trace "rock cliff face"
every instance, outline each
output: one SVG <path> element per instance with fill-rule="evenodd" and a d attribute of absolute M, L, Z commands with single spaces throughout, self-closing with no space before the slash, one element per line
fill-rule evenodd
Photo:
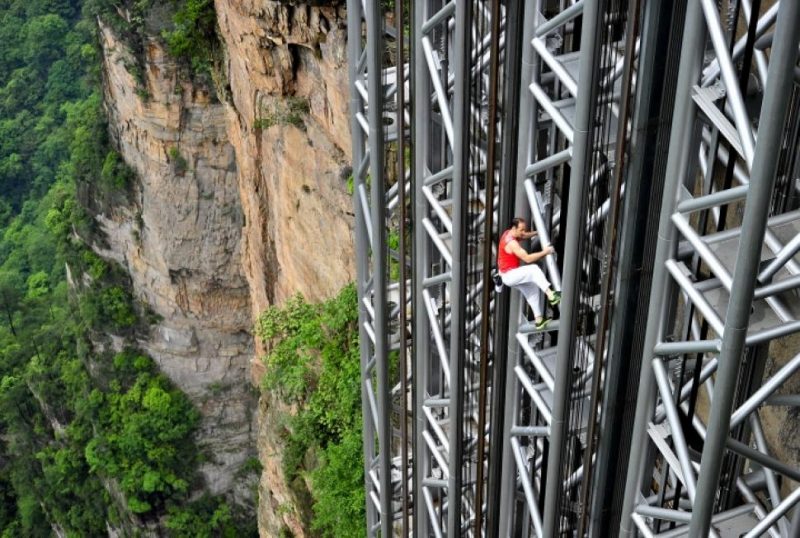
<path fill-rule="evenodd" d="M 310 300 L 318 300 L 331 295 L 354 276 L 352 258 L 351 203 L 346 193 L 350 147 L 344 7 L 312 7 L 301 4 L 292 6 L 285 2 L 244 0 L 220 1 L 216 3 L 219 25 L 226 48 L 227 71 L 231 92 L 231 104 L 228 108 L 228 133 L 235 149 L 239 171 L 242 204 L 247 222 L 244 232 L 244 265 L 251 288 L 253 312 L 257 315 L 268 305 L 300 292 Z M 289 118 L 292 106 L 301 111 L 299 122 Z"/>
<path fill-rule="evenodd" d="M 797 407 L 779 406 L 763 406 L 759 414 L 763 424 L 764 432 L 772 454 L 779 460 L 795 467 L 800 466 L 800 411 Z M 770 352 L 766 367 L 765 376 L 772 376 L 795 356 L 800 348 L 800 334 L 796 334 L 773 341 L 770 345 Z M 787 380 L 779 393 L 783 395 L 798 394 L 800 390 L 800 377 L 796 374 Z M 782 483 L 782 494 L 784 498 L 797 488 L 800 484 L 785 477 Z"/>
<path fill-rule="evenodd" d="M 313 302 L 332 295 L 354 277 L 351 201 L 346 191 L 350 149 L 345 14 L 343 6 L 315 7 L 299 3 L 247 0 L 217 1 L 215 5 L 226 52 L 226 69 L 232 98 L 227 108 L 229 137 L 236 151 L 241 198 L 246 220 L 243 236 L 243 267 L 250 285 L 252 316 L 298 292 Z M 259 405 L 258 451 L 264 470 L 259 488 L 259 528 L 262 536 L 276 536 L 285 526 L 297 537 L 304 535 L 295 499 L 280 471 L 279 404 L 265 395 Z M 254 382 L 261 378 L 262 366 L 256 357 L 253 370 Z"/>
<path fill-rule="evenodd" d="M 300 513 L 285 508 L 296 503 L 280 471 L 279 431 L 273 419 L 280 405 L 267 396 L 257 403 L 255 395 L 263 370 L 251 329 L 261 311 L 299 292 L 312 302 L 331 296 L 354 277 L 351 200 L 347 192 L 350 147 L 344 6 L 313 7 L 298 3 L 246 0 L 215 2 L 225 54 L 224 72 L 229 83 L 219 101 L 207 89 L 188 82 L 156 37 L 145 41 L 143 80 L 137 81 L 125 66 L 136 62 L 123 42 L 101 24 L 104 59 L 105 97 L 112 137 L 125 160 L 139 176 L 129 205 L 102 208 L 95 217 L 107 238 L 107 243 L 94 245 L 96 251 L 128 268 L 136 297 L 158 315 L 159 320 L 139 344 L 155 358 L 161 368 L 195 403 L 204 415 L 198 441 L 209 457 L 202 470 L 210 492 L 230 494 L 243 504 L 253 503 L 252 484 L 241 480 L 236 470 L 257 452 L 265 468 L 259 486 L 259 527 L 263 536 L 275 536 L 285 526 L 297 536 L 303 535 Z"/>
<path fill-rule="evenodd" d="M 212 103 L 208 94 L 179 79 L 176 66 L 155 39 L 145 46 L 144 93 L 124 65 L 133 61 L 124 43 L 119 42 L 107 27 L 100 28 L 104 53 L 105 96 L 111 134 L 124 159 L 136 172 L 138 180 L 130 207 L 113 207 L 96 217 L 107 238 L 107 245 L 95 249 L 126 267 L 132 279 L 135 295 L 161 318 L 140 345 L 156 360 L 160 368 L 192 399 L 203 415 L 197 442 L 208 457 L 201 470 L 211 493 L 233 492 L 238 501 L 252 503 L 252 494 L 235 472 L 254 453 L 253 432 L 255 399 L 249 381 L 249 365 L 253 352 L 249 290 L 241 265 L 243 215 L 239 199 L 236 155 L 227 135 L 227 113 L 222 105 Z"/>

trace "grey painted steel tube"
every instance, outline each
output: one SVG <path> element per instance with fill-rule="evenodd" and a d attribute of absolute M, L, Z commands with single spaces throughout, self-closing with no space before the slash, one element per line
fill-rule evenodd
<path fill-rule="evenodd" d="M 794 271 L 794 259 L 788 258 L 783 266 L 788 272 L 794 275 L 762 286 L 756 290 L 755 295 L 756 298 L 763 298 L 795 288 L 800 287 L 800 275 Z M 765 242 L 769 248 L 769 242 L 768 238 Z"/>
<path fill-rule="evenodd" d="M 767 468 L 762 468 L 762 474 L 764 475 L 766 488 L 770 498 L 773 508 L 777 506 L 781 503 L 781 497 L 777 479 L 774 472 Z M 768 453 L 768 446 L 758 414 L 751 414 L 749 420 L 755 442 L 758 450 L 763 452 Z M 788 536 L 788 520 L 783 516 L 778 522 L 778 526 L 782 534 Z"/>
<path fill-rule="evenodd" d="M 542 24 L 537 29 L 535 35 L 539 37 L 543 36 L 562 24 L 578 16 L 583 9 L 583 0 L 579 0 L 569 7 L 565 9 Z M 530 44 L 530 39 L 525 42 Z"/>
<path fill-rule="evenodd" d="M 691 518 L 691 512 L 684 512 L 672 509 L 667 509 L 643 504 L 636 507 L 636 513 L 640 514 L 646 517 L 652 517 L 679 522 L 689 522 Z"/>
<path fill-rule="evenodd" d="M 447 535 L 455 537 L 461 533 L 462 484 L 462 474 L 464 445 L 463 440 L 465 340 L 464 336 L 466 277 L 466 208 L 469 164 L 469 133 L 468 70 L 471 12 L 471 3 L 457 1 L 455 13 L 455 35 L 453 69 L 455 79 L 453 101 L 454 130 L 457 138 L 452 139 L 453 155 L 453 211 L 452 262 L 451 269 L 453 277 L 450 288 L 450 301 L 451 313 L 449 361 L 451 377 L 450 389 L 449 474 L 447 494 Z"/>
<path fill-rule="evenodd" d="M 775 395 L 767 399 L 764 405 L 775 406 L 779 406 L 800 407 L 800 394 L 783 394 L 779 395 Z"/>
<path fill-rule="evenodd" d="M 348 64 L 349 70 L 351 130 L 353 158 L 354 162 L 360 162 L 363 157 L 363 132 L 360 127 L 356 115 L 361 106 L 361 98 L 355 87 L 359 72 L 358 65 L 360 54 L 361 32 L 361 0 L 349 0 L 347 8 L 348 26 Z M 366 232 L 366 221 L 358 191 L 353 196 L 355 219 L 357 286 L 358 296 L 363 298 L 369 269 L 366 246 L 369 244 Z M 367 413 L 363 413 L 363 429 L 364 479 L 365 491 L 370 491 L 369 475 L 374 435 L 371 418 Z M 361 376 L 365 375 L 369 361 L 369 340 L 365 327 L 367 316 L 364 306 L 359 302 L 358 314 L 359 320 L 360 364 Z M 367 523 L 367 529 L 373 528 L 378 522 L 377 514 L 368 494 L 365 498 Z M 362 409 L 367 409 L 369 405 L 369 397 L 362 381 L 361 388 Z"/>
<path fill-rule="evenodd" d="M 568 210 L 566 227 L 567 237 L 565 244 L 562 301 L 554 396 L 544 504 L 543 536 L 555 536 L 558 530 L 559 518 L 559 497 L 562 489 L 561 472 L 563 452 L 562 446 L 565 442 L 570 391 L 570 375 L 576 331 L 579 274 L 585 214 L 583 209 L 590 159 L 590 131 L 593 118 L 595 79 L 599 49 L 596 45 L 600 11 L 599 0 L 588 0 L 584 3 L 579 74 L 580 88 L 576 104 L 576 109 L 572 163 L 569 189 Z"/>
<path fill-rule="evenodd" d="M 750 187 L 745 207 L 739 251 L 734 272 L 734 284 L 726 318 L 713 399 L 698 482 L 698 496 L 690 526 L 690 537 L 707 536 L 713 511 L 714 491 L 719 478 L 725 444 L 728 434 L 741 354 L 745 346 L 748 324 L 768 214 L 770 198 L 774 184 L 778 157 L 780 151 L 783 123 L 775 120 L 784 117 L 793 83 L 792 76 L 798 53 L 795 29 L 800 25 L 800 2 L 781 2 L 768 73 L 768 82 L 762 106 L 759 135 L 753 160 Z"/>
<path fill-rule="evenodd" d="M 705 195 L 681 201 L 676 208 L 678 212 L 685 213 L 707 209 L 717 206 L 734 202 L 745 198 L 749 188 L 748 184 L 739 186 Z"/>
<path fill-rule="evenodd" d="M 800 234 L 798 234 L 788 243 L 784 246 L 773 261 L 758 275 L 758 280 L 761 282 L 766 282 L 786 264 L 800 249 Z"/>
<path fill-rule="evenodd" d="M 674 449 L 677 454 L 683 475 L 683 481 L 689 496 L 691 502 L 694 502 L 696 495 L 696 481 L 695 472 L 690 459 L 686 442 L 681 426 L 677 408 L 671 399 L 672 391 L 668 381 L 666 369 L 661 359 L 655 358 L 652 363 L 657 385 L 663 401 L 665 410 L 673 438 L 673 445 Z"/>
<path fill-rule="evenodd" d="M 513 438 L 510 440 L 514 459 L 520 472 L 520 481 L 523 487 L 525 499 L 531 510 L 531 520 L 538 535 L 541 535 L 542 527 L 541 514 L 539 514 L 534 491 L 529 479 L 524 470 L 528 470 L 520 453 L 521 447 L 517 438 Z"/>
<path fill-rule="evenodd" d="M 746 538 L 755 538 L 762 535 L 769 527 L 777 521 L 796 504 L 800 501 L 800 487 L 785 498 L 776 509 L 771 512 L 760 522 L 743 537 Z M 780 18 L 778 24 L 780 27 Z M 691 534 L 691 525 L 690 527 L 690 536 Z"/>
<path fill-rule="evenodd" d="M 564 163 L 571 159 L 572 151 L 571 147 L 539 160 L 527 166 L 525 170 L 525 177 L 529 178 L 537 174 Z"/>
<path fill-rule="evenodd" d="M 426 200 L 422 191 L 423 180 L 426 167 L 426 156 L 429 149 L 429 131 L 427 122 L 430 108 L 430 91 L 424 57 L 420 41 L 420 30 L 425 19 L 426 2 L 413 2 L 412 46 L 414 75 L 413 121 L 412 126 L 414 138 L 413 189 L 414 210 L 413 214 L 414 252 L 414 270 L 412 280 L 415 284 L 413 319 L 414 336 L 413 349 L 415 368 L 413 381 L 414 391 L 414 416 L 413 431 L 415 452 L 414 465 L 414 489 L 413 518 L 414 536 L 429 535 L 430 514 L 425 506 L 427 487 L 423 484 L 430 462 L 423 435 L 426 430 L 427 418 L 423 411 L 424 403 L 427 398 L 428 377 L 430 365 L 430 329 L 426 311 L 425 300 L 421 291 L 425 284 L 429 259 L 426 239 L 427 233 L 421 223 L 426 214 Z"/>
<path fill-rule="evenodd" d="M 655 345 L 654 354 L 661 356 L 679 355 L 693 353 L 718 353 L 720 350 L 720 342 L 717 338 L 713 340 L 702 340 L 682 342 L 666 342 Z"/>
<path fill-rule="evenodd" d="M 735 69 L 728 53 L 728 45 L 722 30 L 722 25 L 715 3 L 710 0 L 700 0 L 713 46 L 717 54 L 720 71 L 726 89 L 727 101 L 725 105 L 729 105 L 733 113 L 735 126 L 739 136 L 746 163 L 751 166 L 753 159 L 755 141 L 751 123 L 744 105 L 744 100 L 738 84 Z"/>
<path fill-rule="evenodd" d="M 768 468 L 789 478 L 795 481 L 800 481 L 800 472 L 797 468 L 780 461 L 741 442 L 730 438 L 726 438 L 725 444 L 727 448 L 733 452 L 758 463 L 762 466 Z"/>
<path fill-rule="evenodd" d="M 756 36 L 758 38 L 762 36 L 768 30 L 769 30 L 777 18 L 779 3 L 776 2 L 760 17 L 757 25 Z M 706 86 L 712 82 L 714 78 L 718 76 L 720 72 L 720 66 L 718 61 L 714 60 L 704 69 L 703 73 L 702 86 Z M 732 53 L 732 60 L 737 61 L 742 55 L 746 46 L 747 35 L 740 38 L 734 45 Z"/>
<path fill-rule="evenodd" d="M 800 536 L 800 509 L 796 509 L 792 518 L 790 532 L 789 536 Z"/>
<path fill-rule="evenodd" d="M 688 2 L 675 101 L 675 110 L 671 129 L 669 153 L 659 224 L 659 237 L 655 255 L 647 328 L 645 335 L 637 401 L 620 526 L 620 536 L 630 536 L 634 529 L 631 517 L 636 499 L 640 492 L 648 445 L 647 424 L 654 410 L 655 384 L 650 359 L 655 346 L 661 339 L 664 328 L 664 310 L 670 286 L 670 277 L 665 264 L 675 250 L 677 244 L 675 231 L 670 220 L 676 205 L 676 195 L 684 177 L 694 120 L 694 109 L 690 90 L 698 78 L 701 66 L 705 35 L 701 8 L 698 2 Z"/>
<path fill-rule="evenodd" d="M 430 19 L 421 25 L 421 34 L 424 35 L 430 32 L 434 27 L 445 19 L 450 17 L 453 13 L 455 9 L 455 1 L 450 1 L 430 18 Z"/>
<path fill-rule="evenodd" d="M 538 196 L 530 179 L 524 180 L 524 186 L 531 209 L 531 217 L 537 231 L 541 248 L 543 249 L 551 245 L 551 240 L 550 235 L 546 228 L 542 212 L 542 207 L 539 203 Z M 558 270 L 557 265 L 553 256 L 547 256 L 544 260 L 550 277 L 551 285 L 554 290 L 560 291 L 562 287 L 561 280 L 561 276 Z"/>
<path fill-rule="evenodd" d="M 375 311 L 374 325 L 376 334 L 375 353 L 377 380 L 377 395 L 379 419 L 377 433 L 379 450 L 378 461 L 380 488 L 380 519 L 382 536 L 390 536 L 392 527 L 391 439 L 390 403 L 388 371 L 388 329 L 386 289 L 387 284 L 384 163 L 383 124 L 382 120 L 383 98 L 381 54 L 382 50 L 382 17 L 375 2 L 367 1 L 366 7 L 367 49 L 367 66 L 369 105 L 368 109 L 371 188 L 371 203 L 373 272 L 372 276 Z"/>

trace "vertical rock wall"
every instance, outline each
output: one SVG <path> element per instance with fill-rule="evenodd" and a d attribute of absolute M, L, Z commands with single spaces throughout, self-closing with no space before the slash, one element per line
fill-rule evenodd
<path fill-rule="evenodd" d="M 253 433 L 255 398 L 249 379 L 249 364 L 253 354 L 250 293 L 241 265 L 243 215 L 239 198 L 235 151 L 227 136 L 227 113 L 222 105 L 212 103 L 207 93 L 178 78 L 178 68 L 155 39 L 146 44 L 143 81 L 140 85 L 124 67 L 134 61 L 125 45 L 108 28 L 100 27 L 104 57 L 105 99 L 111 134 L 123 158 L 137 173 L 134 198 L 128 207 L 114 206 L 95 216 L 107 238 L 107 245 L 95 246 L 99 253 L 122 264 L 131 275 L 135 297 L 147 305 L 160 320 L 139 344 L 154 358 L 163 372 L 190 397 L 203 415 L 197 441 L 207 458 L 201 469 L 210 493 L 233 493 L 237 501 L 253 504 L 252 490 L 235 473 L 255 452 Z"/>
<path fill-rule="evenodd" d="M 198 442 L 209 458 L 202 471 L 211 493 L 232 493 L 241 503 L 253 502 L 252 485 L 241 480 L 236 470 L 257 452 L 264 466 L 259 489 L 259 527 L 263 536 L 276 536 L 283 527 L 302 537 L 301 510 L 288 508 L 298 503 L 281 474 L 280 415 L 288 411 L 268 395 L 256 402 L 257 386 L 263 373 L 259 344 L 253 341 L 252 323 L 263 310 L 299 292 L 313 302 L 331 296 L 354 277 L 351 200 L 347 190 L 350 147 L 344 1 L 313 7 L 301 3 L 245 0 L 216 1 L 228 84 L 220 101 L 186 80 L 157 37 L 146 41 L 143 59 L 133 59 L 126 45 L 101 24 L 106 102 L 112 136 L 124 159 L 138 174 L 134 198 L 128 206 L 101 207 L 95 217 L 108 241 L 94 250 L 122 264 L 131 275 L 135 296 L 160 318 L 140 344 L 199 408 L 203 416 Z M 143 63 L 144 80 L 137 81 L 125 66 Z"/>
<path fill-rule="evenodd" d="M 236 152 L 242 204 L 246 217 L 243 264 L 251 287 L 253 312 L 256 316 L 267 306 L 300 292 L 309 300 L 319 300 L 330 296 L 354 277 L 351 201 L 346 191 L 350 149 L 345 15 L 343 7 L 312 7 L 272 1 L 228 0 L 215 2 L 219 24 L 226 51 L 226 67 L 232 100 L 228 108 L 228 133 Z M 286 120 L 288 101 L 307 112 L 300 112 L 301 120 L 294 124 Z"/>
<path fill-rule="evenodd" d="M 352 228 L 352 203 L 347 192 L 350 149 L 345 15 L 344 6 L 312 7 L 302 3 L 244 0 L 218 0 L 215 4 L 226 53 L 226 64 L 231 98 L 228 107 L 228 133 L 236 152 L 242 205 L 246 217 L 242 263 L 251 289 L 251 302 L 254 319 L 270 304 L 279 303 L 298 292 L 313 302 L 331 296 L 355 277 Z M 282 528 L 289 528 L 294 536 L 304 536 L 301 511 L 310 509 L 292 491 L 281 473 L 281 414 L 286 412 L 278 401 L 265 394 L 259 405 L 258 451 L 264 470 L 259 488 L 259 528 L 262 536 L 277 536 Z M 259 380 L 264 370 L 256 357 L 253 370 L 254 381 Z M 287 121 L 292 106 L 301 111 L 299 121 Z"/>

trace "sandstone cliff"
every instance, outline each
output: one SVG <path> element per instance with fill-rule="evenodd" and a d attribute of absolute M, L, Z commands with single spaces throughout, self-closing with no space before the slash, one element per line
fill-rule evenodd
<path fill-rule="evenodd" d="M 143 93 L 126 67 L 135 60 L 108 27 L 101 27 L 104 58 L 105 100 L 112 137 L 127 163 L 135 170 L 138 180 L 130 207 L 115 206 L 96 216 L 109 244 L 95 249 L 128 268 L 136 297 L 161 317 L 140 344 L 157 362 L 159 366 L 196 404 L 203 416 L 197 442 L 208 458 L 201 470 L 211 493 L 233 492 L 238 501 L 251 504 L 252 495 L 244 483 L 236 478 L 236 471 L 253 453 L 253 392 L 248 383 L 253 346 L 249 332 L 251 324 L 249 290 L 241 266 L 243 216 L 238 194 L 235 152 L 227 137 L 226 111 L 205 92 L 180 79 L 175 64 L 155 39 L 146 43 Z"/>
<path fill-rule="evenodd" d="M 345 14 L 343 7 L 311 7 L 303 4 L 292 6 L 284 2 L 242 0 L 216 2 L 218 21 L 226 49 L 226 69 L 231 92 L 231 102 L 228 108 L 228 132 L 236 152 L 242 203 L 247 222 L 244 232 L 244 265 L 251 288 L 253 312 L 257 315 L 268 305 L 301 291 L 311 301 L 330 296 L 355 276 L 352 261 L 351 205 L 345 186 L 349 171 L 350 137 L 349 133 Z M 286 121 L 287 95 L 308 108 L 300 123 Z"/>
<path fill-rule="evenodd" d="M 251 330 L 255 318 L 267 307 L 300 292 L 312 302 L 330 296 L 354 278 L 351 201 L 346 189 L 350 148 L 344 7 L 314 7 L 296 3 L 242 0 L 215 3 L 226 61 L 218 100 L 213 89 L 191 83 L 156 37 L 145 39 L 144 58 L 133 58 L 127 45 L 101 23 L 106 108 L 115 145 L 138 176 L 132 200 L 126 205 L 100 206 L 95 217 L 108 241 L 93 246 L 99 254 L 119 262 L 130 273 L 136 298 L 159 316 L 140 344 L 201 410 L 203 418 L 197 442 L 209 457 L 201 470 L 211 493 L 227 493 L 244 505 L 253 503 L 253 483 L 241 479 L 240 466 L 257 453 L 265 468 L 259 486 L 259 527 L 263 536 L 276 536 L 283 527 L 302 537 L 301 510 L 291 508 L 298 502 L 280 473 L 279 405 L 267 396 L 256 402 L 257 386 L 263 372 Z M 136 80 L 128 66 L 142 63 L 143 79 Z"/>
<path fill-rule="evenodd" d="M 299 292 L 313 302 L 330 296 L 354 278 L 351 201 L 346 191 L 350 149 L 345 15 L 344 7 L 320 7 L 282 2 L 245 0 L 218 1 L 215 5 L 226 52 L 226 67 L 231 97 L 227 108 L 229 137 L 236 151 L 242 205 L 246 219 L 243 241 L 243 265 L 250 287 L 253 318 L 268 306 Z M 284 526 L 296 536 L 304 536 L 298 502 L 280 472 L 280 405 L 267 395 L 260 401 L 258 448 L 264 471 L 259 489 L 259 528 L 262 536 L 276 536 Z M 301 121 L 287 121 L 290 103 L 301 103 Z M 253 367 L 254 381 L 260 379 L 262 371 L 257 358 Z"/>

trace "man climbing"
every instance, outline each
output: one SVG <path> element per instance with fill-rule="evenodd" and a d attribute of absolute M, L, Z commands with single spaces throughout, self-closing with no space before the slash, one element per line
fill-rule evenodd
<path fill-rule="evenodd" d="M 543 314 L 539 299 L 542 290 L 545 294 L 549 303 L 553 306 L 559 305 L 561 298 L 561 292 L 550 289 L 550 284 L 543 272 L 535 263 L 554 252 L 553 246 L 549 246 L 538 252 L 529 253 L 521 247 L 519 241 L 529 239 L 538 233 L 534 231 L 527 231 L 527 224 L 525 219 L 517 217 L 512 220 L 510 228 L 503 232 L 500 238 L 498 248 L 497 266 L 499 273 L 495 278 L 495 285 L 504 284 L 510 287 L 518 288 L 524 296 L 534 313 L 536 329 L 540 330 L 545 329 L 549 321 Z M 530 265 L 520 266 L 520 260 Z"/>

